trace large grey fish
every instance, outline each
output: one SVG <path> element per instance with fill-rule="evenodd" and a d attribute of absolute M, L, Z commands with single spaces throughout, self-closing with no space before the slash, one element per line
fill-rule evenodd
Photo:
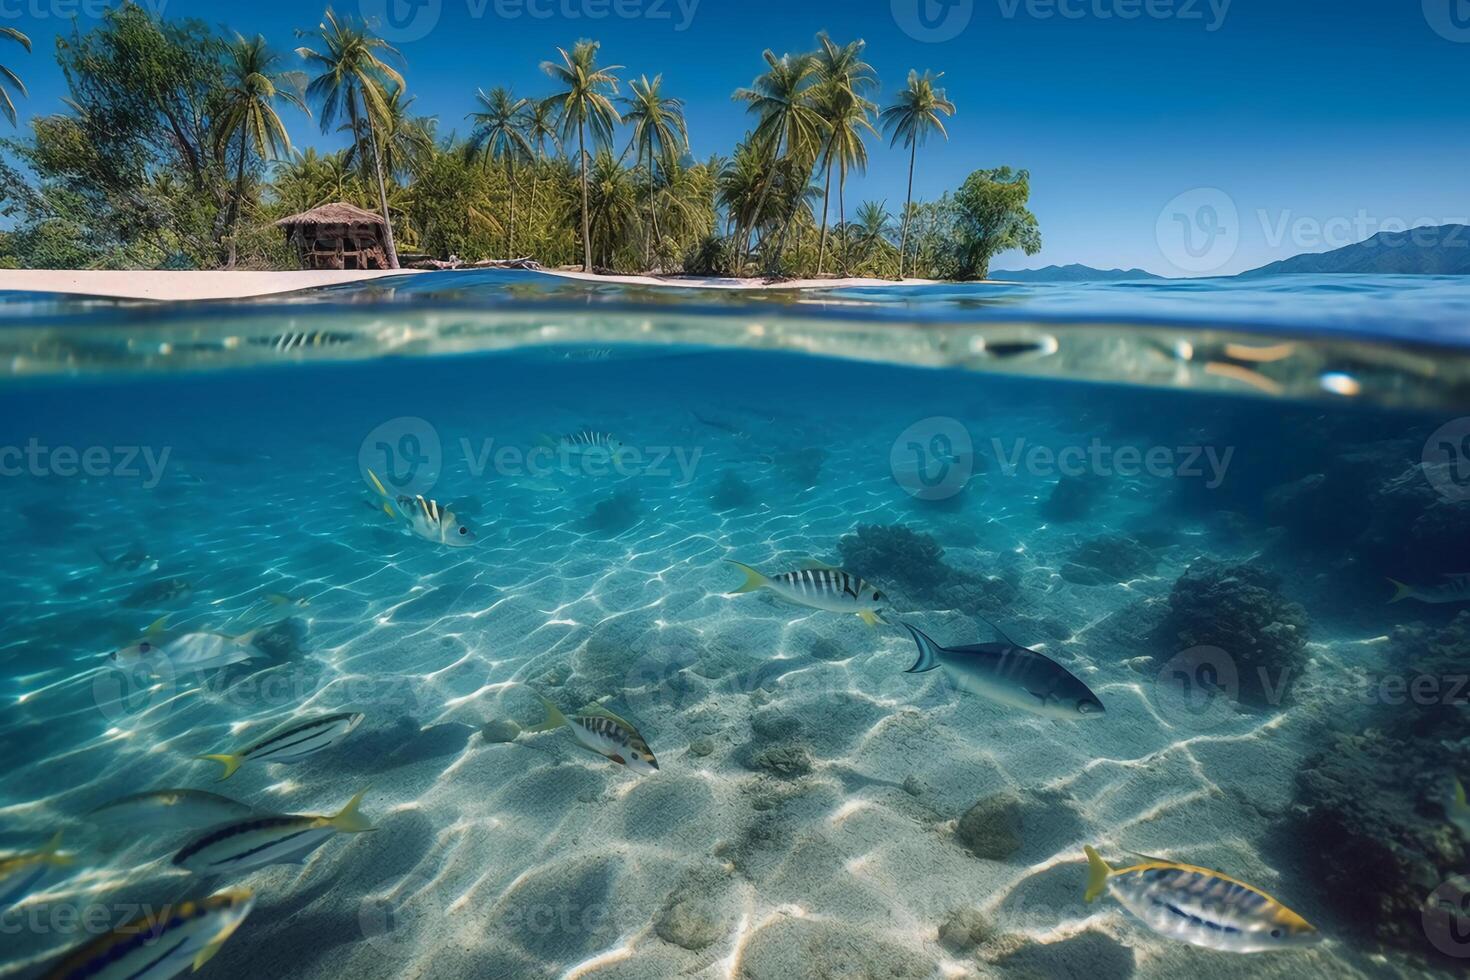
<path fill-rule="evenodd" d="M 351 799 L 345 807 L 335 815 L 275 815 L 254 817 L 213 828 L 189 843 L 174 856 L 172 864 L 202 874 L 239 873 L 274 864 L 303 862 L 308 855 L 338 833 L 362 833 L 375 829 L 358 808 L 368 790 L 364 789 Z"/>
<path fill-rule="evenodd" d="M 243 922 L 253 908 L 253 893 L 247 889 L 232 889 L 217 893 L 199 901 L 188 901 L 165 908 L 159 915 L 145 914 L 86 943 L 64 956 L 47 974 L 47 980 L 168 980 L 190 970 L 197 971 L 212 958 Z"/>
<path fill-rule="evenodd" d="M 0 857 L 0 913 L 24 898 L 50 876 L 54 869 L 71 864 L 71 857 L 60 853 L 62 833 L 58 831 L 46 846 L 36 851 L 18 853 Z"/>
<path fill-rule="evenodd" d="M 1395 595 L 1388 601 L 1392 603 L 1411 598 L 1427 604 L 1442 604 L 1464 602 L 1470 602 L 1470 573 L 1445 574 L 1440 581 L 1430 586 L 1418 586 L 1407 584 L 1391 578 L 1387 580 L 1395 587 Z"/>
<path fill-rule="evenodd" d="M 363 713 L 336 713 L 291 723 L 283 727 L 236 753 L 212 754 L 200 755 L 195 758 L 219 762 L 224 768 L 219 781 L 227 780 L 246 761 L 291 764 L 337 744 L 355 729 L 364 719 Z"/>
<path fill-rule="evenodd" d="M 255 808 L 220 795 L 199 790 L 169 788 L 136 793 L 121 797 L 92 810 L 88 816 L 93 822 L 108 828 L 143 834 L 202 829 L 229 821 L 242 819 L 255 813 Z"/>
<path fill-rule="evenodd" d="M 941 647 L 921 631 L 907 623 L 903 623 L 918 646 L 918 657 L 907 673 L 918 673 L 943 668 L 947 677 L 963 690 L 994 701 L 1058 720 L 1077 720 L 1101 717 L 1105 714 L 1104 706 L 1086 684 L 1054 661 L 1040 653 L 1017 645 L 1001 634 L 1001 642 L 977 644 L 953 648 Z"/>
<path fill-rule="evenodd" d="M 808 562 L 796 570 L 769 576 L 752 567 L 730 559 L 726 560 L 746 573 L 746 581 L 731 594 L 740 594 L 765 589 L 790 602 L 811 608 L 840 613 L 855 613 L 871 626 L 883 622 L 880 612 L 889 603 L 884 593 L 854 573 L 816 562 Z"/>
<path fill-rule="evenodd" d="M 1106 889 L 1134 916 L 1161 935 L 1194 945 L 1227 952 L 1246 953 L 1287 949 L 1316 944 L 1322 935 L 1302 917 L 1262 891 L 1212 870 L 1144 856 L 1139 864 L 1118 870 L 1110 867 L 1090 845 L 1083 848 L 1090 866 L 1085 901 L 1092 902 Z"/>

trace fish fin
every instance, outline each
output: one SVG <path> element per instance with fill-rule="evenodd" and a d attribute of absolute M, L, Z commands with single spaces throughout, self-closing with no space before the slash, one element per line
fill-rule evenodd
<path fill-rule="evenodd" d="M 223 772 L 217 781 L 223 781 L 229 778 L 238 770 L 243 761 L 240 756 L 232 754 L 206 754 L 195 756 L 196 759 L 214 761 L 220 763 L 224 768 Z"/>
<path fill-rule="evenodd" d="M 730 594 L 741 594 L 756 591 L 768 584 L 770 579 L 758 570 L 752 567 L 731 559 L 725 560 L 743 571 L 747 577 L 745 582 Z"/>
<path fill-rule="evenodd" d="M 628 728 L 636 731 L 636 727 L 630 722 L 599 703 L 594 702 L 583 709 L 583 713 L 594 714 L 600 715 L 620 723 Z"/>
<path fill-rule="evenodd" d="M 1012 646 L 1020 647 L 1020 645 L 1015 643 L 1008 635 L 993 623 L 977 614 L 976 618 L 987 625 L 996 635 L 1001 641 Z"/>
<path fill-rule="evenodd" d="M 797 567 L 800 570 L 817 570 L 838 571 L 842 570 L 837 567 L 815 559 L 810 559 L 800 563 Z"/>
<path fill-rule="evenodd" d="M 211 959 L 219 952 L 228 936 L 221 938 L 217 938 L 201 949 L 192 962 L 191 972 L 197 972 Z"/>
<path fill-rule="evenodd" d="M 545 718 L 540 725 L 520 728 L 523 733 L 533 734 L 552 731 L 567 725 L 567 720 L 565 716 L 555 704 L 548 699 L 538 693 L 536 696 L 542 704 L 545 711 Z"/>
<path fill-rule="evenodd" d="M 372 484 L 380 496 L 390 501 L 393 499 L 391 494 L 385 488 L 373 470 L 367 470 Z"/>
<path fill-rule="evenodd" d="M 884 623 L 881 617 L 875 612 L 868 610 L 861 610 L 858 614 L 863 621 L 870 626 L 877 626 Z"/>
<path fill-rule="evenodd" d="M 1089 866 L 1089 875 L 1084 900 L 1089 903 L 1094 901 L 1104 891 L 1108 878 L 1114 873 L 1093 847 L 1086 845 L 1084 850 Z"/>
<path fill-rule="evenodd" d="M 1169 865 L 1178 863 L 1169 859 L 1124 849 L 1126 854 L 1144 864 L 1158 864 Z"/>
<path fill-rule="evenodd" d="M 62 843 L 63 831 L 58 830 L 40 852 L 46 862 L 54 865 L 61 866 L 70 865 L 73 861 L 73 856 L 65 855 L 59 853 Z"/>
<path fill-rule="evenodd" d="M 906 672 L 911 673 L 920 673 L 932 670 L 940 666 L 938 655 L 939 646 L 921 631 L 907 623 L 902 623 L 912 636 L 918 648 L 918 656 L 915 662 Z"/>
<path fill-rule="evenodd" d="M 1453 802 L 1453 807 L 1462 813 L 1470 809 L 1470 802 L 1467 802 L 1466 790 L 1458 777 L 1453 777 L 1453 785 L 1454 789 Z M 57 837 L 59 841 L 59 831 Z"/>
<path fill-rule="evenodd" d="M 1410 597 L 1413 593 L 1413 587 L 1392 578 L 1386 580 L 1395 587 L 1395 593 L 1388 601 L 1390 604 L 1398 602 Z"/>
<path fill-rule="evenodd" d="M 170 614 L 164 614 L 147 627 L 145 634 L 151 636 L 156 635 L 164 631 L 166 622 Z"/>
<path fill-rule="evenodd" d="M 330 824 L 341 832 L 352 833 L 370 832 L 376 829 L 369 821 L 367 817 L 360 812 L 359 807 L 370 787 L 366 787 L 360 791 L 336 814 L 329 819 Z"/>

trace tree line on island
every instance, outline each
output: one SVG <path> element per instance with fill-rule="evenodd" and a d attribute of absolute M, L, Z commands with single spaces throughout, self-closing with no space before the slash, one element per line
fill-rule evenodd
<path fill-rule="evenodd" d="M 661 74 L 623 81 L 620 65 L 604 64 L 599 42 L 582 39 L 541 64 L 551 91 L 536 98 L 519 97 L 503 86 L 476 92 L 465 135 L 441 133 L 437 118 L 415 114 L 401 55 L 363 22 L 328 11 L 290 56 L 261 37 L 225 36 L 198 20 L 161 20 L 129 2 L 106 12 L 94 28 L 57 39 L 56 56 L 68 86 L 67 112 L 32 118 L 28 134 L 0 141 L 0 210 L 12 227 L 0 233 L 0 266 L 71 268 L 292 268 L 298 260 L 271 222 L 331 202 L 344 201 L 387 217 L 384 245 L 391 265 L 402 250 L 439 258 L 530 257 L 543 264 L 612 271 L 723 275 L 983 278 L 994 255 L 1010 249 L 1040 250 L 1040 231 L 1028 207 L 1029 173 L 1007 167 L 973 172 L 958 189 L 931 201 L 913 201 L 913 177 L 926 144 L 949 138 L 944 121 L 956 112 L 933 73 L 913 71 L 885 106 L 874 101 L 879 82 L 859 40 L 841 44 L 821 33 L 814 51 L 779 55 L 767 49 L 762 74 L 734 93 L 753 125 L 729 155 L 692 159 L 683 101 L 666 91 Z M 908 195 L 901 206 L 847 200 L 848 179 L 868 167 L 870 140 L 907 155 Z M 285 120 L 305 113 L 326 133 L 341 132 L 348 145 L 335 153 L 293 147 Z M 0 64 L 0 111 L 16 124 L 14 93 L 26 95 L 19 72 Z M 17 29 L 0 27 L 0 38 L 31 45 Z"/>

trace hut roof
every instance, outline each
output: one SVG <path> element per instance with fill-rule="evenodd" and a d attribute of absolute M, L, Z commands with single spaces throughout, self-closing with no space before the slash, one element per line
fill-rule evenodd
<path fill-rule="evenodd" d="M 302 213 L 291 215 L 278 220 L 274 224 L 281 227 L 294 227 L 306 225 L 338 225 L 369 224 L 381 226 L 385 223 L 380 215 L 344 202 L 335 202 L 322 205 Z"/>

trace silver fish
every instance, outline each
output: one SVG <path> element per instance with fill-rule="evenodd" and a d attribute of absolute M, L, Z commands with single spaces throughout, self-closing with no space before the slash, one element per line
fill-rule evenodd
<path fill-rule="evenodd" d="M 196 755 L 198 759 L 219 762 L 223 767 L 223 772 L 218 781 L 223 781 L 232 775 L 247 761 L 291 764 L 329 748 L 346 738 L 364 719 L 363 713 L 336 713 L 291 723 L 258 740 L 237 753 Z"/>
<path fill-rule="evenodd" d="M 1427 604 L 1442 604 L 1464 602 L 1470 602 L 1470 573 L 1445 574 L 1441 581 L 1431 586 L 1413 586 L 1391 578 L 1387 580 L 1395 587 L 1395 595 L 1388 601 L 1392 603 L 1411 598 Z"/>
<path fill-rule="evenodd" d="M 124 829 L 131 833 L 162 833 L 206 828 L 232 820 L 242 819 L 256 812 L 254 808 L 220 795 L 199 790 L 171 788 L 142 792 L 121 797 L 92 810 L 87 816 L 95 823 L 113 829 Z"/>
<path fill-rule="evenodd" d="M 572 454 L 594 452 L 604 453 L 616 457 L 624 448 L 624 443 L 610 433 L 588 429 L 562 436 L 555 440 L 555 449 Z"/>
<path fill-rule="evenodd" d="M 478 536 L 470 526 L 436 501 L 422 496 L 391 496 L 376 475 L 369 471 L 373 485 L 382 498 L 382 508 L 388 516 L 405 522 L 412 533 L 422 538 L 450 547 L 467 547 L 475 542 Z"/>
<path fill-rule="evenodd" d="M 1084 847 L 1090 873 L 1084 900 L 1092 903 L 1105 889 L 1133 915 L 1161 935 L 1198 946 L 1226 952 L 1247 953 L 1287 949 L 1315 944 L 1323 937 L 1309 922 L 1264 892 L 1211 870 L 1150 857 L 1129 868 L 1114 869 L 1107 865 L 1093 847 Z"/>
<path fill-rule="evenodd" d="M 190 901 L 167 907 L 159 916 L 145 915 L 116 928 L 69 953 L 44 975 L 47 980 L 168 980 L 187 971 L 197 971 L 216 954 L 249 915 L 255 898 L 247 888 L 222 891 L 198 902 Z"/>
<path fill-rule="evenodd" d="M 921 673 L 940 668 L 961 689 L 997 702 L 1055 719 L 1072 721 L 1103 717 L 1106 709 L 1085 683 L 1048 657 L 1015 644 L 1001 634 L 1002 642 L 970 645 L 954 648 L 941 647 L 925 634 L 907 623 L 903 623 L 918 646 L 918 657 L 907 673 Z"/>
<path fill-rule="evenodd" d="M 367 790 L 363 789 L 336 815 L 275 815 L 254 817 L 213 828 L 192 841 L 175 854 L 172 864 L 202 874 L 239 873 L 279 863 L 302 863 L 308 855 L 338 833 L 360 833 L 374 830 L 373 826 L 358 809 Z"/>
<path fill-rule="evenodd" d="M 110 655 L 111 659 L 122 667 L 144 666 L 156 675 L 167 671 L 178 672 L 213 669 L 264 657 L 265 653 L 254 647 L 253 642 L 259 630 L 233 635 L 215 631 L 202 631 L 172 634 L 163 632 L 161 619 L 151 627 L 143 639 Z"/>
<path fill-rule="evenodd" d="M 809 562 L 797 570 L 768 576 L 749 565 L 726 559 L 746 574 L 746 582 L 731 594 L 741 594 L 765 589 L 792 603 L 825 611 L 857 614 L 871 626 L 883 622 L 881 612 L 889 603 L 883 592 L 853 573 L 819 563 Z"/>
<path fill-rule="evenodd" d="M 650 774 L 659 770 L 656 758 L 645 740 L 632 724 L 604 709 L 599 708 L 580 712 L 570 717 L 563 714 L 551 701 L 538 695 L 546 711 L 546 718 L 542 725 L 524 730 L 529 733 L 549 731 L 562 727 L 568 728 L 581 745 L 642 775 Z"/>

